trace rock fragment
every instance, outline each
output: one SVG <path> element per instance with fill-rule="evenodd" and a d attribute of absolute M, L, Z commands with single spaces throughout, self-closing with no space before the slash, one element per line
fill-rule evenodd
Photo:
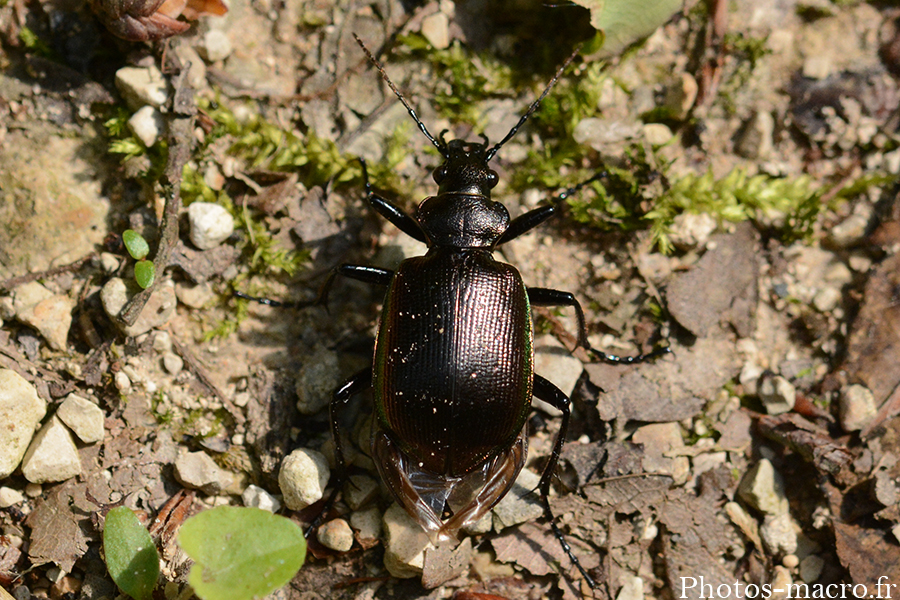
<path fill-rule="evenodd" d="M 411 578 L 419 576 L 423 570 L 425 549 L 432 546 L 426 533 L 416 521 L 410 517 L 402 507 L 395 503 L 385 513 L 383 519 L 383 528 L 385 532 L 385 548 L 384 565 L 393 577 L 402 578 Z"/>
<path fill-rule="evenodd" d="M 7 477 L 17 468 L 26 452 L 38 426 L 46 413 L 46 402 L 38 396 L 34 386 L 14 371 L 7 369 L 0 369 L 0 423 L 4 424 L 0 429 L 0 479 Z"/>
<path fill-rule="evenodd" d="M 541 477 L 528 469 L 523 469 L 517 478 L 516 482 L 507 494 L 493 509 L 493 521 L 494 529 L 499 532 L 505 528 L 539 518 L 543 513 L 543 508 L 540 503 L 538 495 L 534 491 L 537 487 Z"/>
<path fill-rule="evenodd" d="M 77 448 L 69 430 L 55 414 L 42 428 L 32 441 L 22 461 L 22 471 L 27 480 L 33 483 L 40 483 L 64 481 L 80 474 L 82 470 Z"/>
<path fill-rule="evenodd" d="M 765 514 L 774 516 L 789 513 L 789 505 L 784 490 L 784 484 L 780 474 L 776 472 L 771 462 L 767 459 L 762 459 L 744 475 L 738 489 L 738 494 L 750 506 Z"/>
<path fill-rule="evenodd" d="M 279 486 L 283 495 L 286 506 L 292 510 L 300 510 L 306 507 L 322 498 L 330 476 L 330 470 L 324 455 L 314 450 L 304 448 L 300 448 L 295 450 L 283 460 L 278 476 Z"/>
<path fill-rule="evenodd" d="M 842 429 L 847 432 L 857 431 L 862 429 L 875 417 L 877 410 L 872 392 L 864 386 L 857 384 L 844 387 L 841 391 L 839 406 L 839 419 Z"/>
<path fill-rule="evenodd" d="M 68 333 L 72 323 L 72 311 L 75 305 L 74 301 L 66 295 L 53 293 L 37 282 L 30 282 L 16 289 L 14 304 L 17 319 L 37 330 L 54 350 L 66 350 Z"/>
<path fill-rule="evenodd" d="M 68 395 L 57 411 L 57 415 L 76 435 L 84 443 L 95 443 L 103 440 L 105 414 L 101 408 L 92 402 L 73 393 Z"/>
<path fill-rule="evenodd" d="M 190 226 L 190 239 L 194 246 L 201 250 L 211 249 L 219 245 L 234 232 L 234 220 L 230 213 L 223 207 L 217 204 L 205 202 L 193 202 L 188 208 L 188 218 Z"/>
<path fill-rule="evenodd" d="M 281 509 L 281 502 L 261 487 L 250 484 L 243 492 L 241 496 L 244 506 L 258 508 L 274 513 Z"/>
<path fill-rule="evenodd" d="M 354 539 L 352 530 L 349 524 L 343 519 L 338 518 L 327 522 L 320 526 L 317 531 L 317 538 L 320 543 L 329 548 L 338 552 L 347 552 L 352 548 Z"/>
<path fill-rule="evenodd" d="M 185 486 L 192 489 L 198 489 L 209 495 L 215 495 L 223 492 L 233 493 L 238 483 L 236 475 L 219 467 L 211 457 L 202 451 L 181 454 L 175 461 L 175 476 Z"/>

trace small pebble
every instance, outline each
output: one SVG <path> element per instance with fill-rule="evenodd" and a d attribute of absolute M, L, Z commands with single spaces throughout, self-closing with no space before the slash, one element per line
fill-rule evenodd
<path fill-rule="evenodd" d="M 147 67 L 123 67 L 116 72 L 115 81 L 116 86 L 131 109 L 136 110 L 146 105 L 160 107 L 166 102 L 168 97 L 166 81 L 159 69 L 154 66 Z"/>
<path fill-rule="evenodd" d="M 122 327 L 126 336 L 135 337 L 161 326 L 165 325 L 174 314 L 177 304 L 172 281 L 164 281 L 161 285 L 156 285 L 147 302 L 133 325 Z M 111 278 L 103 287 L 100 293 L 101 303 L 106 313 L 114 319 L 120 313 L 131 296 L 137 293 L 141 290 L 133 280 L 126 280 L 119 278 Z"/>
<path fill-rule="evenodd" d="M 317 538 L 320 543 L 333 550 L 340 552 L 347 552 L 352 548 L 354 539 L 352 530 L 349 524 L 343 519 L 338 518 L 327 522 L 320 526 L 317 531 Z"/>
<path fill-rule="evenodd" d="M 648 123 L 643 126 L 642 131 L 645 140 L 653 146 L 663 146 L 672 140 L 673 134 L 670 128 L 664 124 L 658 123 Z"/>
<path fill-rule="evenodd" d="M 24 495 L 20 491 L 7 487 L 0 487 L 0 508 L 9 508 L 9 507 L 20 503 L 24 501 Z"/>
<path fill-rule="evenodd" d="M 111 274 L 117 271 L 121 264 L 121 258 L 115 254 L 104 252 L 100 254 L 100 265 L 102 270 L 106 273 Z"/>
<path fill-rule="evenodd" d="M 36 429 L 46 414 L 47 403 L 38 396 L 35 387 L 28 381 L 11 369 L 0 369 L 0 423 L 4 424 L 0 429 L 0 479 L 7 477 L 13 473 L 19 465 L 35 434 Z"/>
<path fill-rule="evenodd" d="M 281 503 L 273 496 L 261 487 L 251 484 L 245 489 L 241 495 L 243 504 L 248 507 L 253 507 L 268 511 L 276 514 L 281 507 Z"/>
<path fill-rule="evenodd" d="M 343 498 L 350 508 L 355 511 L 368 504 L 378 497 L 379 489 L 379 483 L 374 479 L 366 475 L 351 475 L 345 485 Z"/>
<path fill-rule="evenodd" d="M 173 352 L 166 352 L 162 358 L 164 367 L 167 372 L 173 375 L 177 374 L 182 370 L 184 363 L 183 359 L 177 354 Z"/>
<path fill-rule="evenodd" d="M 784 484 L 780 474 L 776 472 L 771 462 L 767 459 L 761 459 L 749 470 L 745 474 L 738 488 L 738 494 L 747 504 L 765 514 L 770 515 L 776 515 L 787 514 L 789 510 L 789 504 L 784 491 Z"/>
<path fill-rule="evenodd" d="M 793 385 L 786 378 L 779 376 L 764 376 L 759 385 L 758 394 L 768 414 L 773 415 L 782 414 L 791 411 L 794 407 L 796 400 L 796 391 Z"/>
<path fill-rule="evenodd" d="M 300 510 L 319 500 L 324 496 L 324 492 L 330 477 L 330 470 L 324 455 L 314 450 L 299 447 L 283 460 L 278 477 L 279 484 L 286 506 L 292 510 Z"/>
<path fill-rule="evenodd" d="M 153 339 L 152 346 L 155 351 L 161 354 L 171 351 L 173 346 L 171 337 L 169 333 L 165 331 L 158 331 L 153 334 Z"/>
<path fill-rule="evenodd" d="M 16 288 L 14 296 L 14 304 L 17 320 L 36 329 L 52 348 L 56 350 L 66 350 L 68 334 L 72 321 L 72 312 L 76 303 L 66 295 L 53 293 L 37 282 L 30 282 Z"/>
<path fill-rule="evenodd" d="M 382 521 L 382 516 L 377 506 L 373 506 L 366 509 L 355 511 L 350 515 L 350 523 L 353 529 L 357 531 L 358 535 L 361 540 L 374 540 L 378 539 L 381 533 Z"/>
<path fill-rule="evenodd" d="M 323 348 L 305 361 L 297 374 L 295 381 L 295 389 L 298 397 L 297 408 L 301 414 L 309 415 L 314 414 L 325 408 L 330 402 L 333 390 L 340 377 L 339 361 L 337 353 Z"/>
<path fill-rule="evenodd" d="M 794 554 L 786 554 L 782 560 L 782 564 L 785 568 L 792 569 L 796 568 L 800 563 L 799 558 Z"/>
<path fill-rule="evenodd" d="M 27 480 L 33 483 L 57 482 L 67 480 L 80 474 L 82 470 L 77 448 L 69 430 L 57 416 L 52 416 L 33 439 L 22 461 L 22 471 Z"/>
<path fill-rule="evenodd" d="M 395 578 L 412 578 L 421 575 L 424 565 L 424 553 L 426 548 L 433 547 L 429 540 L 428 536 L 418 523 L 408 515 L 404 509 L 395 503 L 383 515 L 384 542 L 385 546 L 384 564 L 389 573 Z"/>
<path fill-rule="evenodd" d="M 25 491 L 26 496 L 34 498 L 38 497 L 42 495 L 43 491 L 41 484 L 29 482 L 30 483 L 26 484 Z"/>
<path fill-rule="evenodd" d="M 234 220 L 230 213 L 223 207 L 217 204 L 205 202 L 193 202 L 188 208 L 188 218 L 190 226 L 190 239 L 194 246 L 201 250 L 207 250 L 218 246 L 234 232 Z"/>
<path fill-rule="evenodd" d="M 132 385 L 130 379 L 124 371 L 117 371 L 114 376 L 114 383 L 118 391 L 123 394 L 128 394 L 132 389 Z"/>
<path fill-rule="evenodd" d="M 825 560 L 818 555 L 812 554 L 803 559 L 800 563 L 800 571 L 799 569 L 800 578 L 806 583 L 813 583 L 819 579 L 823 571 L 825 564 Z"/>
<path fill-rule="evenodd" d="M 177 299 L 183 304 L 189 307 L 199 309 L 203 308 L 212 302 L 216 297 L 212 287 L 208 282 L 193 284 L 178 282 L 175 288 Z"/>
<path fill-rule="evenodd" d="M 176 460 L 174 465 L 176 478 L 186 487 L 193 489 L 198 489 L 209 495 L 216 495 L 223 492 L 232 493 L 238 485 L 236 475 L 219 467 L 212 458 L 202 451 L 181 454 Z"/>
<path fill-rule="evenodd" d="M 104 429 L 105 413 L 100 407 L 90 401 L 73 393 L 68 395 L 57 411 L 57 415 L 78 437 L 82 442 L 89 444 L 101 441 L 104 436 Z"/>
<path fill-rule="evenodd" d="M 777 515 L 767 515 L 764 519 L 759 531 L 761 539 L 771 555 L 777 556 L 788 554 L 793 554 L 797 548 L 797 535 L 793 520 L 788 512 Z"/>
<path fill-rule="evenodd" d="M 232 53 L 233 47 L 231 42 L 227 35 L 223 31 L 217 30 L 210 30 L 203 36 L 203 45 L 199 49 L 202 56 L 209 62 L 214 62 L 226 59 Z"/>
<path fill-rule="evenodd" d="M 493 509 L 493 525 L 495 530 L 499 532 L 508 527 L 539 518 L 543 513 L 543 508 L 540 503 L 538 496 L 532 492 L 538 487 L 540 476 L 527 469 L 523 469 L 519 474 L 515 483 L 507 494 Z"/>
<path fill-rule="evenodd" d="M 637 576 L 628 576 L 623 578 L 625 580 L 616 597 L 616 600 L 644 600 L 644 582 L 642 578 Z"/>
<path fill-rule="evenodd" d="M 422 20 L 421 29 L 422 34 L 435 49 L 442 50 L 448 48 L 450 44 L 449 19 L 447 15 L 442 12 L 436 12 L 426 17 Z"/>
<path fill-rule="evenodd" d="M 165 129 L 165 124 L 162 114 L 155 108 L 151 106 L 144 106 L 136 111 L 128 121 L 128 126 L 138 139 L 148 148 L 152 147 L 159 139 Z"/>
<path fill-rule="evenodd" d="M 839 406 L 839 421 L 843 430 L 847 432 L 860 431 L 876 416 L 877 410 L 872 392 L 864 386 L 857 384 L 844 387 L 841 391 Z"/>

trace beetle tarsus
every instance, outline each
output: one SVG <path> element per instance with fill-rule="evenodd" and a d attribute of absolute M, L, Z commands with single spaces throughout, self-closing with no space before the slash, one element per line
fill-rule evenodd
<path fill-rule="evenodd" d="M 589 352 L 595 357 L 600 360 L 607 363 L 612 364 L 628 365 L 640 363 L 663 356 L 673 352 L 669 346 L 661 346 L 646 354 L 642 354 L 634 356 L 621 356 L 609 354 L 603 352 L 592 348 L 588 348 Z"/>
<path fill-rule="evenodd" d="M 238 291 L 233 292 L 233 296 L 242 299 L 277 308 L 305 308 L 315 304 L 315 301 L 299 301 L 289 302 L 274 300 L 268 298 L 252 296 Z"/>

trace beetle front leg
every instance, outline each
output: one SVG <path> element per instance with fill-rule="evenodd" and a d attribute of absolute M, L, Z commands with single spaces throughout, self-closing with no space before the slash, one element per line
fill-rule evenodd
<path fill-rule="evenodd" d="M 336 477 L 334 486 L 321 511 L 316 517 L 304 534 L 306 538 L 319 526 L 336 500 L 337 495 L 347 478 L 347 470 L 343 452 L 343 447 L 337 413 L 353 396 L 371 387 L 372 379 L 372 369 L 370 367 L 355 374 L 334 391 L 329 407 L 330 425 L 334 442 L 334 446 L 336 469 Z"/>
<path fill-rule="evenodd" d="M 560 389 L 547 379 L 535 374 L 533 378 L 533 395 L 561 411 L 562 419 L 550 457 L 545 467 L 538 485 L 540 493 L 540 499 L 543 505 L 544 515 L 548 522 L 554 535 L 569 558 L 578 569 L 590 587 L 594 589 L 598 586 L 574 554 L 564 535 L 557 525 L 549 503 L 548 497 L 552 480 L 555 473 L 566 436 L 571 412 L 570 407 L 571 401 Z"/>
<path fill-rule="evenodd" d="M 589 179 L 565 190 L 553 198 L 550 203 L 527 212 L 512 220 L 504 233 L 498 241 L 498 246 L 514 239 L 536 227 L 549 219 L 562 210 L 564 201 L 591 183 L 607 176 L 604 170 Z"/>
<path fill-rule="evenodd" d="M 365 200 L 381 215 L 409 236 L 423 243 L 427 243 L 427 239 L 423 231 L 416 220 L 392 202 L 376 194 L 373 190 L 368 177 L 366 161 L 360 156 L 359 161 L 362 168 L 362 172 L 366 194 Z"/>

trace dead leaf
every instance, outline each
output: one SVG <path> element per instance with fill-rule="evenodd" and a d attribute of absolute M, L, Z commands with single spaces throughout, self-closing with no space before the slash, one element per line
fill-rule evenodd
<path fill-rule="evenodd" d="M 849 572 L 853 583 L 870 585 L 881 577 L 885 577 L 887 581 L 900 581 L 900 549 L 888 530 L 875 529 L 834 521 L 834 527 L 836 548 L 839 559 Z"/>
<path fill-rule="evenodd" d="M 731 234 L 714 236 L 710 242 L 715 243 L 689 271 L 678 276 L 669 284 L 667 291 L 668 307 L 674 318 L 694 335 L 702 337 L 714 334 L 722 328 L 731 326 L 740 337 L 748 337 L 753 331 L 755 310 L 758 300 L 758 260 L 759 244 L 754 228 L 749 222 L 744 222 Z"/>
<path fill-rule="evenodd" d="M 560 544 L 547 524 L 533 523 L 526 523 L 490 540 L 498 561 L 516 564 L 534 575 L 540 576 L 558 573 L 560 569 L 567 570 L 571 562 L 562 549 Z M 569 536 L 567 541 L 584 568 L 589 571 L 599 566 L 599 554 L 591 546 L 577 538 Z"/>
<path fill-rule="evenodd" d="M 862 384 L 871 390 L 875 398 L 876 406 L 880 407 L 900 384 L 900 369 L 895 368 L 900 362 L 900 304 L 896 293 L 900 286 L 900 254 L 894 254 L 872 270 L 869 280 L 862 295 L 863 301 L 858 315 L 853 323 L 848 341 L 847 359 L 843 367 L 849 382 Z"/>
<path fill-rule="evenodd" d="M 848 449 L 832 440 L 826 431 L 819 429 L 799 415 L 794 413 L 786 413 L 781 415 L 761 415 L 758 420 L 758 425 L 761 433 L 767 437 L 787 447 L 801 455 L 804 459 L 813 464 L 819 471 L 834 474 L 851 462 L 852 456 Z"/>
<path fill-rule="evenodd" d="M 585 369 L 592 383 L 607 391 L 600 394 L 597 407 L 601 419 L 607 421 L 619 419 L 657 423 L 677 421 L 698 415 L 707 401 L 712 400 L 724 384 L 732 379 L 740 372 L 741 362 L 736 354 L 733 342 L 722 338 L 698 338 L 693 345 L 680 348 L 675 352 L 652 363 L 624 366 L 595 363 L 586 365 Z"/>
<path fill-rule="evenodd" d="M 28 554 L 33 564 L 38 565 L 52 562 L 67 572 L 71 572 L 76 561 L 84 555 L 88 548 L 88 541 L 98 539 L 90 521 L 90 516 L 96 508 L 85 496 L 86 484 L 73 479 L 52 488 L 47 497 L 39 502 L 24 524 L 32 529 Z"/>

